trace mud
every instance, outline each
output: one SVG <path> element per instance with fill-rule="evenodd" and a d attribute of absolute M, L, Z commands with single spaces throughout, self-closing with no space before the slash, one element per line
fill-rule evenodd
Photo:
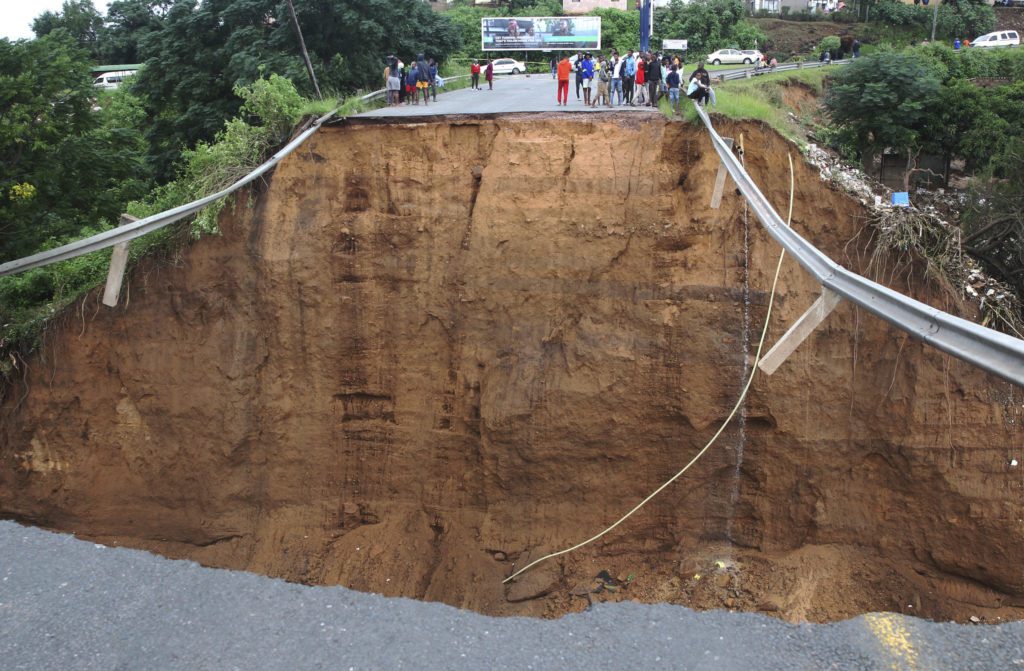
<path fill-rule="evenodd" d="M 778 251 L 729 187 L 720 210 L 707 209 L 718 165 L 706 135 L 693 126 L 648 116 L 556 116 L 401 124 L 345 124 L 326 128 L 278 168 L 261 194 L 223 216 L 223 236 L 192 245 L 178 265 L 144 264 L 129 279 L 130 304 L 111 312 L 94 295 L 50 331 L 43 350 L 5 394 L 0 413 L 0 515 L 92 539 L 305 582 L 439 601 L 488 613 L 555 616 L 601 600 L 636 599 L 769 612 L 791 620 L 827 621 L 878 609 L 937 618 L 1021 618 L 1024 603 L 1021 394 L 1011 386 L 929 348 L 843 303 L 772 377 L 758 376 L 741 414 L 703 461 L 628 522 L 595 545 L 541 566 L 510 587 L 500 583 L 518 565 L 597 533 L 680 468 L 716 430 L 740 392 L 766 306 Z M 798 160 L 794 227 L 847 267 L 866 270 L 871 254 L 862 211 Z M 744 139 L 748 169 L 781 211 L 788 197 L 787 143 L 769 129 L 720 121 L 722 134 Z M 793 261 L 785 260 L 771 321 L 770 344 L 814 301 L 819 288 Z M 918 270 L 888 270 L 885 281 L 945 310 L 964 309 Z"/>

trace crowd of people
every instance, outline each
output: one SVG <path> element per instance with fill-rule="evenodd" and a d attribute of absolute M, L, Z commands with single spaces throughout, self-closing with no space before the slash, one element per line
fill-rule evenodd
<path fill-rule="evenodd" d="M 385 89 L 389 106 L 408 105 L 419 105 L 421 94 L 423 103 L 427 105 L 431 99 L 436 102 L 438 88 L 445 85 L 438 73 L 438 66 L 434 59 L 426 59 L 423 54 L 417 55 L 416 61 L 408 66 L 393 54 L 387 57 L 384 72 Z"/>
<path fill-rule="evenodd" d="M 685 96 L 703 105 L 716 103 L 709 73 L 701 63 L 685 80 L 684 63 L 679 56 L 630 51 L 624 56 L 613 50 L 609 56 L 579 52 L 572 59 L 567 55 L 560 59 L 552 58 L 550 63 L 552 78 L 557 80 L 557 101 L 560 106 L 568 106 L 570 82 L 575 80 L 576 99 L 589 107 L 640 106 L 657 107 L 661 98 L 668 97 L 674 111 L 678 113 L 683 81 L 687 82 Z"/>
<path fill-rule="evenodd" d="M 683 60 L 677 55 L 667 55 L 629 50 L 624 57 L 614 50 L 608 55 L 579 52 L 573 57 L 566 55 L 559 59 L 553 57 L 550 62 L 552 77 L 557 80 L 557 99 L 559 105 L 568 106 L 570 83 L 574 78 L 576 99 L 589 107 L 640 106 L 657 107 L 662 98 L 668 98 L 674 112 L 678 113 L 681 96 L 685 96 L 703 105 L 716 103 L 709 73 L 701 64 L 685 79 Z M 394 55 L 387 56 L 384 72 L 385 89 L 389 106 L 428 104 L 437 100 L 438 88 L 443 88 L 445 81 L 439 76 L 437 63 L 419 54 L 414 62 L 407 65 Z M 483 65 L 475 58 L 470 65 L 471 88 L 481 91 L 481 75 L 491 91 L 494 83 L 494 62 L 488 59 Z"/>

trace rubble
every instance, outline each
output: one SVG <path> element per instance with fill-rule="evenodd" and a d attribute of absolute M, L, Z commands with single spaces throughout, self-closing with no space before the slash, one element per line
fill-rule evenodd
<path fill-rule="evenodd" d="M 883 233 L 882 239 L 900 251 L 915 251 L 928 260 L 930 268 L 940 270 L 942 277 L 958 290 L 963 298 L 976 306 L 982 314 L 982 325 L 997 325 L 1000 329 L 1021 337 L 1024 325 L 1021 319 L 1020 299 L 1010 287 L 985 273 L 977 261 L 963 252 L 960 246 L 960 228 L 955 222 L 966 201 L 966 194 L 956 191 L 916 189 L 910 207 L 892 205 L 892 190 L 872 179 L 858 168 L 847 164 L 838 156 L 814 143 L 806 145 L 804 153 L 806 160 L 817 168 L 821 179 L 857 199 L 874 214 L 872 218 Z M 913 240 L 903 237 L 894 243 L 895 237 L 886 235 L 886 224 L 897 218 L 900 211 L 912 212 L 920 229 Z M 942 240 L 942 247 L 954 246 L 955 252 L 936 263 L 920 240 L 925 236 Z"/>

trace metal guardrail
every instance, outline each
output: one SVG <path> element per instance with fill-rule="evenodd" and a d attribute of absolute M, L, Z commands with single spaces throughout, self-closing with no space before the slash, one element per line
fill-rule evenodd
<path fill-rule="evenodd" d="M 705 111 L 695 104 L 698 113 L 709 132 L 715 149 L 724 165 L 768 233 L 822 285 L 911 335 L 945 352 L 1024 388 L 1024 341 L 952 315 L 906 296 L 845 269 L 816 248 L 787 225 L 772 207 L 715 129 Z"/>
<path fill-rule="evenodd" d="M 725 81 L 751 78 L 753 77 L 778 72 L 825 67 L 832 65 L 842 65 L 851 63 L 853 59 L 840 59 L 826 63 L 818 61 L 806 61 L 795 63 L 786 63 L 778 65 L 774 68 L 761 68 L 759 69 L 751 68 L 737 72 L 731 72 L 723 74 L 717 77 L 721 81 Z M 713 80 L 715 77 L 714 73 L 710 73 Z"/>
<path fill-rule="evenodd" d="M 335 109 L 317 120 L 308 128 L 256 169 L 223 190 L 192 202 L 68 244 L 0 265 L 0 277 L 26 271 L 93 252 L 141 237 L 197 212 L 221 198 L 225 197 L 254 181 L 272 169 L 284 158 L 293 152 L 318 130 L 323 123 L 333 117 L 339 110 Z M 361 96 L 361 100 L 370 101 L 384 96 L 385 90 L 381 89 Z M 458 75 L 445 80 L 468 78 L 470 75 Z"/>

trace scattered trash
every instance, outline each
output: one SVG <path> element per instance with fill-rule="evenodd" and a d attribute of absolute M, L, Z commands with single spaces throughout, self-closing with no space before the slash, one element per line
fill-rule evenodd
<path fill-rule="evenodd" d="M 981 619 L 976 616 L 972 615 L 971 617 L 970 615 L 969 621 L 975 624 L 976 624 L 980 623 Z"/>
<path fill-rule="evenodd" d="M 892 197 L 892 204 L 896 206 L 910 207 L 909 193 L 907 192 L 893 192 Z"/>
<path fill-rule="evenodd" d="M 698 574 L 694 574 L 693 579 L 697 581 L 698 581 L 702 578 L 701 574 L 697 573 Z"/>
<path fill-rule="evenodd" d="M 1015 467 L 1018 466 L 1018 460 L 1016 459 L 1011 459 L 1010 464 L 1011 467 Z"/>
<path fill-rule="evenodd" d="M 723 570 L 727 567 L 726 566 L 725 562 L 719 560 L 715 562 L 715 566 L 717 570 Z"/>

